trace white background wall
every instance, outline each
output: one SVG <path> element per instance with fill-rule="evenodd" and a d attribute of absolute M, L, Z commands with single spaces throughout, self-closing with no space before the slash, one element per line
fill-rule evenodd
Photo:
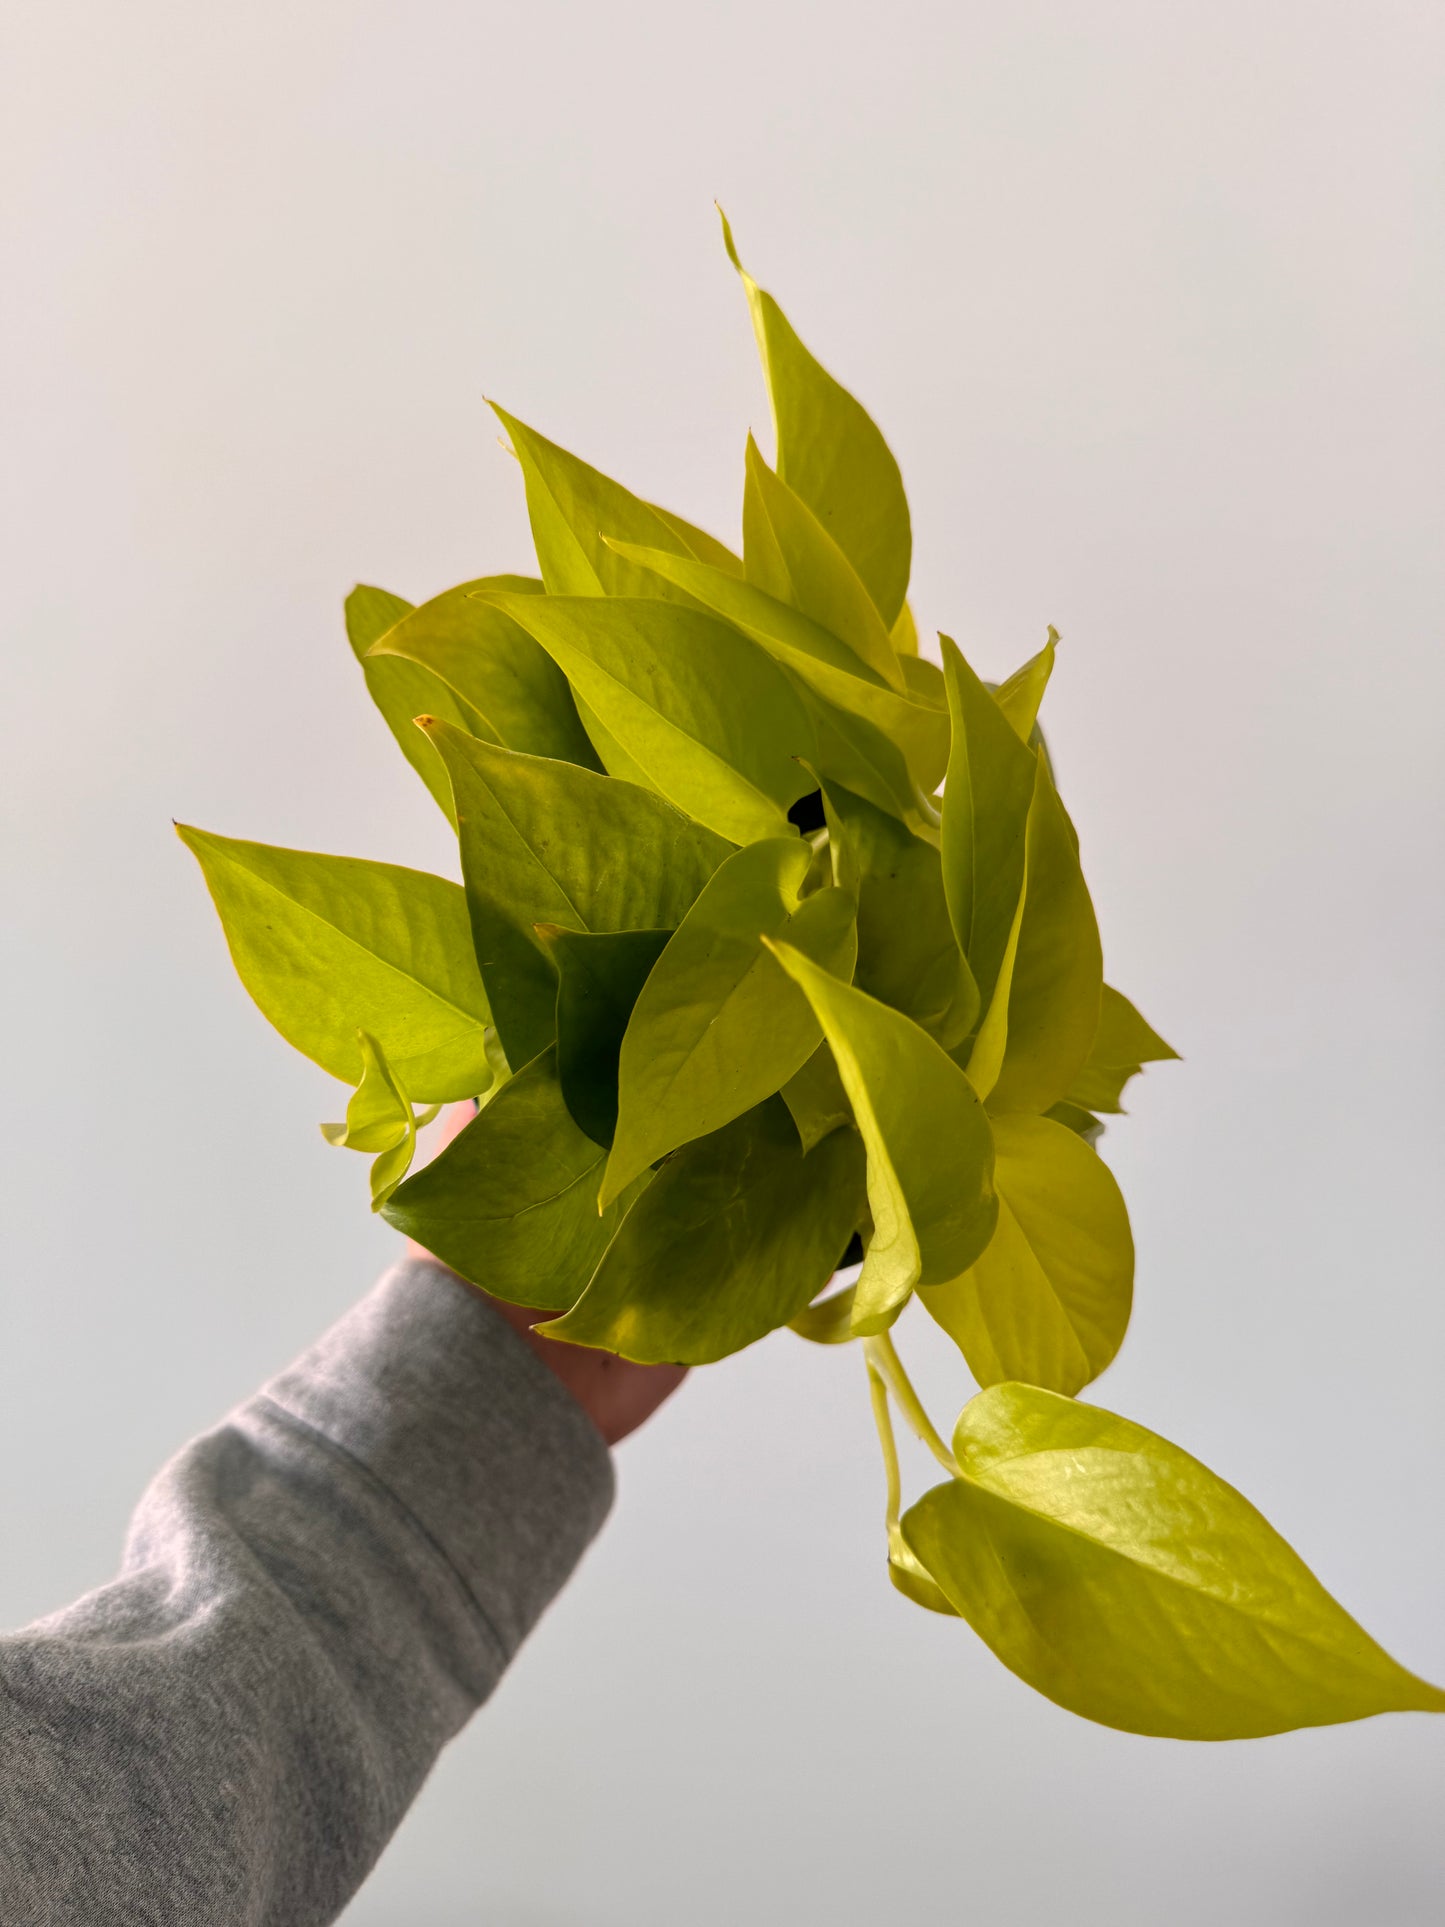
<path fill-rule="evenodd" d="M 1111 973 L 1182 1050 L 1105 1142 L 1133 1206 L 1141 1265 L 1134 1331 L 1096 1397 L 1174 1437 L 1247 1489 L 1392 1651 L 1445 1679 L 1445 1403 L 1441 1396 L 1441 863 L 1442 115 L 1445 20 L 1429 0 L 862 4 L 248 4 L 10 0 L 3 67 L 3 1003 L 0 1622 L 19 1623 L 109 1575 L 130 1500 L 162 1457 L 285 1359 L 368 1284 L 393 1242 L 365 1213 L 363 1165 L 321 1145 L 336 1089 L 271 1035 L 239 989 L 172 815 L 258 838 L 446 867 L 444 825 L 369 711 L 340 630 L 340 598 L 358 575 L 415 597 L 527 557 L 517 473 L 494 444 L 485 391 L 643 491 L 732 533 L 746 425 L 766 426 L 747 322 L 709 202 L 724 199 L 750 263 L 890 434 L 914 502 L 917 610 L 997 675 L 1061 627 L 1051 735 L 1100 906 Z M 878 1474 L 858 1361 L 781 1337 L 706 1374 L 623 1453 L 616 1518 L 483 1717 L 451 1751 L 348 1921 L 359 1927 L 659 1927 L 889 1920 L 1416 1927 L 1445 1913 L 1445 1725 L 1410 1718 L 1215 1749 L 1134 1740 L 1076 1723 L 1011 1679 L 968 1632 L 912 1610 L 883 1583 Z M 918 1333 L 940 1408 L 962 1402 L 964 1376 Z"/>

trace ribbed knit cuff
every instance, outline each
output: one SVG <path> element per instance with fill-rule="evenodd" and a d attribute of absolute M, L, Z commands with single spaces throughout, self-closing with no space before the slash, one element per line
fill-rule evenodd
<path fill-rule="evenodd" d="M 484 1297 L 435 1261 L 412 1259 L 397 1265 L 313 1347 L 264 1389 L 267 1397 L 360 1462 L 407 1509 L 458 1573 L 510 1657 L 570 1574 L 609 1511 L 615 1489 L 610 1453 L 589 1417 Z"/>

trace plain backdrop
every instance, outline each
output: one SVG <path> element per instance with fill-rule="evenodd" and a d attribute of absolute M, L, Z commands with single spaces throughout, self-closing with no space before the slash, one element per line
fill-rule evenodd
<path fill-rule="evenodd" d="M 234 835 L 454 869 L 446 827 L 370 709 L 341 631 L 341 598 L 358 577 L 414 597 L 529 559 L 518 474 L 496 443 L 487 394 L 646 494 L 735 537 L 745 430 L 769 426 L 744 306 L 710 204 L 724 201 L 749 264 L 886 429 L 912 495 L 918 616 L 999 676 L 1061 628 L 1050 735 L 1101 913 L 1109 970 L 1186 1058 L 1149 1074 L 1105 1144 L 1132 1206 L 1139 1250 L 1137 1314 L 1121 1358 L 1090 1395 L 1166 1433 L 1245 1489 L 1392 1652 L 1445 1679 L 1445 1306 L 1442 1302 L 1442 576 L 1445 16 L 1431 0 L 864 4 L 490 4 L 10 0 L 3 53 L 3 1052 L 0 1623 L 20 1624 L 109 1576 L 131 1502 L 162 1458 L 276 1368 L 369 1284 L 394 1240 L 366 1211 L 364 1165 L 320 1141 L 344 1094 L 277 1040 L 244 997 L 172 815 Z M 706 1373 L 622 1452 L 615 1518 L 484 1714 L 449 1752 L 361 1898 L 348 1927 L 707 1927 L 891 1920 L 1421 1927 L 1445 1914 L 1445 1724 L 1409 1717 L 1212 1749 L 1130 1738 L 1078 1723 L 1015 1682 L 965 1629 L 913 1610 L 884 1582 L 880 1482 L 859 1359 L 782 1336 Z M 901 1332 L 943 1417 L 968 1395 L 963 1371 L 910 1318 Z"/>

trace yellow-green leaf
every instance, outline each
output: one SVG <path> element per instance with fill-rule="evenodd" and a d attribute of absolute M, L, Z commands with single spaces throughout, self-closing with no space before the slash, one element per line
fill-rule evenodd
<path fill-rule="evenodd" d="M 998 705 L 1021 740 L 1029 744 L 1034 731 L 1040 706 L 1054 666 L 1058 632 L 1050 625 L 1044 648 L 1012 674 L 994 693 Z"/>
<path fill-rule="evenodd" d="M 381 1211 L 389 1223 L 489 1293 L 516 1303 L 559 1312 L 575 1302 L 646 1178 L 600 1217 L 596 1205 L 597 1184 L 606 1153 L 579 1129 L 566 1108 L 557 1077 L 554 1051 L 548 1049 L 508 1080 L 465 1129 L 431 1162 L 396 1189 Z"/>
<path fill-rule="evenodd" d="M 805 1153 L 840 1126 L 852 1122 L 852 1112 L 829 1045 L 824 1040 L 798 1071 L 782 1085 L 780 1093 L 792 1117 Z"/>
<path fill-rule="evenodd" d="M 1294 1551 L 1247 1500 L 1191 1456 L 1134 1423 L 1046 1391 L 1010 1383 L 983 1392 L 963 1410 L 953 1445 L 963 1476 L 929 1492 L 902 1519 L 904 1535 L 926 1570 L 1005 1665 L 1060 1706 L 1104 1725 L 1149 1735 L 1202 1740 L 1245 1738 L 1404 1710 L 1445 1711 L 1445 1693 L 1403 1669 L 1335 1602 Z"/>
<path fill-rule="evenodd" d="M 774 1097 L 707 1137 L 685 1146 L 663 1166 L 623 1223 L 579 1302 L 564 1318 L 546 1327 L 546 1336 L 606 1349 L 637 1361 L 703 1365 L 741 1349 L 792 1319 L 826 1283 L 864 1208 L 864 1152 L 855 1131 L 836 1130 L 805 1159 L 784 1106 Z"/>
<path fill-rule="evenodd" d="M 599 768 L 594 751 L 579 720 L 569 686 L 554 662 L 527 632 L 482 595 L 486 592 L 538 593 L 541 585 L 528 585 L 524 578 L 497 577 L 464 584 L 410 611 L 373 643 L 363 663 L 371 671 L 381 671 L 384 663 L 409 664 L 431 675 L 456 704 L 457 714 L 445 716 L 481 738 L 521 752 Z M 419 685 L 417 702 L 395 728 L 405 747 L 414 740 L 424 757 L 435 758 L 433 747 L 411 724 L 415 715 L 444 713 Z M 445 786 L 445 772 L 436 771 Z"/>
<path fill-rule="evenodd" d="M 744 510 L 744 565 L 748 581 L 792 606 L 841 641 L 889 687 L 901 692 L 905 682 L 889 633 L 865 585 L 845 555 L 809 507 L 765 462 L 750 435 L 746 447 L 746 488 Z"/>
<path fill-rule="evenodd" d="M 909 1019 L 833 976 L 784 942 L 769 945 L 808 997 L 831 1049 L 868 1155 L 868 1200 L 874 1223 L 857 1289 L 853 1328 L 862 1334 L 885 1329 L 916 1285 L 943 1283 L 969 1267 L 987 1245 L 996 1221 L 992 1138 L 983 1107 L 967 1078 L 927 1033 Z"/>
<path fill-rule="evenodd" d="M 558 1074 L 566 1104 L 576 1122 L 599 1145 L 611 1147 L 617 1122 L 619 1055 L 623 1036 L 644 983 L 673 933 L 668 930 L 645 929 L 614 932 L 579 932 L 541 924 L 537 931 L 547 946 L 558 972 L 556 1020 Z"/>
<path fill-rule="evenodd" d="M 948 756 L 949 724 L 946 706 L 931 694 L 914 697 L 890 689 L 848 646 L 801 611 L 753 584 L 694 560 L 636 546 L 613 543 L 619 554 L 686 591 L 697 601 L 747 634 L 832 706 L 873 726 L 901 750 L 920 789 L 930 795 L 943 776 Z M 901 786 L 903 807 L 913 803 L 911 788 L 905 783 Z"/>
<path fill-rule="evenodd" d="M 989 1098 L 990 1110 L 1042 1113 L 1067 1095 L 1085 1062 L 1098 1028 L 1102 987 L 1102 954 L 1096 917 L 1080 865 L 1078 847 L 1041 753 L 1035 756 L 1036 785 L 1027 825 L 1027 884 L 1008 994 L 1007 1042 L 1001 1070 Z"/>
<path fill-rule="evenodd" d="M 1024 869 L 1027 825 L 1036 782 L 1036 758 L 1018 738 L 995 701 L 949 638 L 941 638 L 953 736 L 942 808 L 941 850 L 946 897 L 958 943 L 970 963 L 985 1010 L 991 999 L 1018 904 Z"/>
<path fill-rule="evenodd" d="M 492 409 L 506 428 L 523 471 L 532 534 L 543 581 L 549 594 L 568 596 L 671 596 L 677 593 L 653 578 L 645 578 L 629 563 L 608 549 L 603 539 L 606 535 L 684 554 L 702 554 L 716 564 L 721 545 L 658 510 L 493 403 Z"/>
<path fill-rule="evenodd" d="M 776 424 L 778 474 L 807 503 L 860 575 L 887 626 L 897 621 L 906 595 L 911 563 L 911 526 L 899 469 L 880 432 L 860 404 L 808 352 L 776 303 L 743 269 L 724 216 L 724 243 L 746 291 Z"/>
<path fill-rule="evenodd" d="M 821 1035 L 808 1001 L 763 947 L 763 938 L 781 935 L 828 969 L 851 977 L 856 949 L 853 899 L 832 886 L 800 898 L 812 853 L 808 844 L 795 837 L 756 843 L 733 854 L 714 874 L 673 935 L 637 997 L 620 1052 L 618 1122 L 601 1199 L 606 1203 L 656 1160 L 679 1145 L 719 1129 L 775 1092 L 799 1070 L 817 1046 Z"/>
<path fill-rule="evenodd" d="M 1126 997 L 1105 983 L 1103 987 L 1098 1028 L 1088 1057 L 1069 1089 L 1068 1102 L 1093 1112 L 1121 1113 L 1124 1085 L 1148 1062 L 1177 1060 L 1178 1054 L 1152 1028 Z"/>
<path fill-rule="evenodd" d="M 957 1344 L 980 1386 L 1014 1379 L 1072 1395 L 1100 1374 L 1116 1355 L 1127 1328 L 1132 1300 L 1134 1249 L 1126 1207 L 1113 1174 L 1083 1138 L 1055 1120 L 1030 1116 L 993 1117 L 998 1223 L 990 1243 L 974 1265 L 956 1280 L 918 1293 L 926 1308 Z"/>
<path fill-rule="evenodd" d="M 177 832 L 200 863 L 240 979 L 262 1012 L 288 1042 L 333 1075 L 355 1086 L 365 1073 L 357 1027 L 377 1038 L 408 1090 L 422 1103 L 474 1096 L 492 1082 L 484 1045 L 489 1008 L 473 949 L 464 893 L 452 882 L 398 866 L 266 846 L 177 825 Z"/>
<path fill-rule="evenodd" d="M 567 676 L 575 691 L 658 792 L 711 829 L 739 843 L 787 833 L 786 810 L 810 785 L 796 759 L 812 757 L 815 733 L 801 700 L 781 668 L 756 644 L 710 614 L 655 600 L 550 597 L 500 599 L 500 605 L 539 641 Z"/>
<path fill-rule="evenodd" d="M 938 848 L 911 833 L 901 822 L 840 785 L 823 783 L 836 881 L 857 899 L 858 942 L 857 985 L 872 996 L 908 1015 L 951 1051 L 967 1036 L 978 1013 L 978 992 L 966 959 L 962 956 L 949 919 Z"/>
<path fill-rule="evenodd" d="M 535 926 L 604 931 L 675 927 L 731 846 L 711 831 L 689 820 L 652 791 L 560 761 L 527 756 L 476 740 L 446 724 L 425 719 L 454 787 L 466 897 L 477 954 L 508 1061 L 519 1068 L 545 1047 L 555 1035 L 556 968 Z"/>

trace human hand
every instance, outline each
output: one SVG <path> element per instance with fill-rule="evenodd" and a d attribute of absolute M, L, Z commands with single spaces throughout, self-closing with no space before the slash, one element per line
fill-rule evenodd
<path fill-rule="evenodd" d="M 636 1364 L 603 1351 L 551 1340 L 534 1330 L 535 1325 L 558 1314 L 509 1303 L 483 1292 L 492 1306 L 510 1324 L 586 1412 L 610 1447 L 642 1424 L 677 1387 L 686 1375 L 686 1366 Z M 453 1105 L 439 1125 L 434 1155 L 471 1122 L 475 1114 L 470 1103 Z M 407 1240 L 408 1254 L 442 1262 L 413 1240 Z M 479 1289 L 466 1280 L 459 1280 L 469 1290 Z"/>

